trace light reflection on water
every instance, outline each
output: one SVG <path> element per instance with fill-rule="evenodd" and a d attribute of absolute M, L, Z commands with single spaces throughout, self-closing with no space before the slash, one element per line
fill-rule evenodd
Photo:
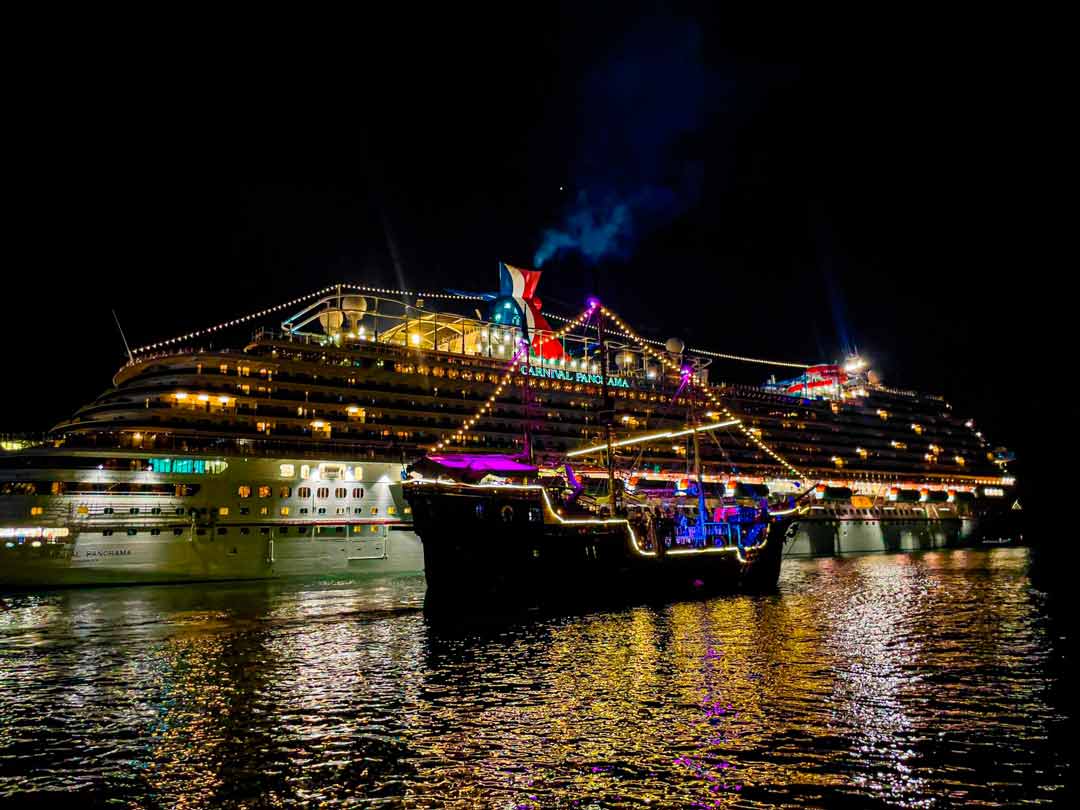
<path fill-rule="evenodd" d="M 784 562 L 780 593 L 545 617 L 470 630 L 434 628 L 423 618 L 423 577 L 344 583 L 270 583 L 80 590 L 8 597 L 0 616 L 0 797 L 17 798 L 31 791 L 63 791 L 86 804 L 204 808 L 225 806 L 532 807 L 979 806 L 1053 799 L 1069 764 L 1047 739 L 1064 718 L 1054 690 L 1053 645 L 1041 594 L 1030 585 L 1026 550 L 999 549 Z"/>

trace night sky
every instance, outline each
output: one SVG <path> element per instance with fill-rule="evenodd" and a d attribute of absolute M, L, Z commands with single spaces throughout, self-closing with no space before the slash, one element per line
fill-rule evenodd
<path fill-rule="evenodd" d="M 269 40 L 227 61 L 181 46 L 73 50 L 17 92 L 18 144 L 9 155 L 6 321 L 21 335 L 8 353 L 8 379 L 19 395 L 5 397 L 0 432 L 44 430 L 106 387 L 125 355 L 109 311 L 113 307 L 134 346 L 250 312 L 339 280 L 405 287 L 489 290 L 497 285 L 497 260 L 530 267 L 547 243 L 540 294 L 548 310 L 572 314 L 593 291 L 646 334 L 727 352 L 808 362 L 836 360 L 856 345 L 889 384 L 945 394 L 960 413 L 973 415 L 995 443 L 1026 450 L 1029 418 L 1051 399 L 1037 392 L 1018 402 L 1038 281 L 1031 243 L 1029 177 L 1038 172 L 1041 120 L 1017 51 L 976 29 L 897 31 L 872 25 L 860 36 L 754 42 L 692 6 L 517 12 L 510 19 L 426 19 L 423 25 L 362 26 L 351 41 L 309 50 Z M 760 382 L 768 369 L 718 366 L 713 378 Z"/>

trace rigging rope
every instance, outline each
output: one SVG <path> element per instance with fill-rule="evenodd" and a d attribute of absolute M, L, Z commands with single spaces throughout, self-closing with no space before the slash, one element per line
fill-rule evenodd
<path fill-rule="evenodd" d="M 770 360 L 717 352 L 709 350 L 690 347 L 685 350 L 690 353 L 731 360 L 761 364 L 804 369 L 809 368 L 812 364 Z M 656 346 L 665 346 L 662 341 L 637 336 L 639 341 Z M 546 317 L 565 322 L 569 319 L 553 313 L 545 313 Z"/>
<path fill-rule="evenodd" d="M 695 375 L 689 378 L 712 404 L 731 419 L 738 420 L 738 427 L 750 441 L 754 442 L 760 449 L 780 463 L 793 475 L 801 478 L 801 473 L 789 462 L 763 441 L 747 427 L 742 418 L 735 413 L 705 386 L 701 385 Z M 624 336 L 638 344 L 641 349 L 658 360 L 667 368 L 681 374 L 688 374 L 682 368 L 667 357 L 654 350 L 615 313 L 602 305 L 599 310 L 614 322 Z"/>

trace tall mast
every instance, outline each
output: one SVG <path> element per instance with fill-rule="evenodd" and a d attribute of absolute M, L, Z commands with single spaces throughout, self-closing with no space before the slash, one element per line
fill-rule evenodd
<path fill-rule="evenodd" d="M 694 408 L 695 392 L 691 386 L 691 394 L 688 398 L 690 410 L 690 427 L 694 430 L 691 434 L 693 443 L 694 461 L 694 472 L 698 487 L 698 526 L 700 541 L 703 545 L 705 540 L 706 505 L 700 456 L 700 448 L 697 427 L 696 413 Z"/>
<path fill-rule="evenodd" d="M 608 385 L 608 378 L 609 364 L 604 332 L 604 318 L 603 311 L 601 308 L 598 312 L 597 328 L 601 354 L 601 366 L 603 409 L 599 414 L 605 429 L 606 458 L 610 509 L 610 516 L 615 517 L 614 466 L 612 447 L 612 423 L 614 419 L 614 407 Z"/>

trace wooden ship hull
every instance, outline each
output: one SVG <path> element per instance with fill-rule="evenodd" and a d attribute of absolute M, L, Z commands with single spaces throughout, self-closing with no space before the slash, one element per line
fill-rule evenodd
<path fill-rule="evenodd" d="M 405 485 L 405 496 L 413 509 L 414 529 L 422 540 L 429 607 L 486 606 L 562 604 L 659 597 L 689 597 L 727 592 L 768 592 L 777 586 L 787 522 L 765 520 L 754 533 L 751 544 L 713 537 L 704 547 L 682 546 L 661 549 L 627 518 L 604 519 L 589 515 L 563 515 L 547 490 L 539 485 L 476 485 L 416 480 Z"/>

